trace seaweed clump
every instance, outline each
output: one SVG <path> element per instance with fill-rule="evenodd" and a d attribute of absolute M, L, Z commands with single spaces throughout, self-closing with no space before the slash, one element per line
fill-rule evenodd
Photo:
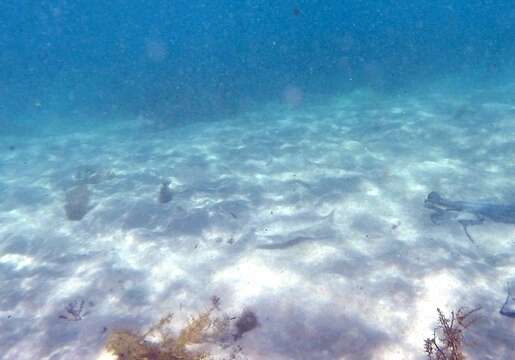
<path fill-rule="evenodd" d="M 467 312 L 461 307 L 457 312 L 451 311 L 451 318 L 447 318 L 441 310 L 437 307 L 438 317 L 438 325 L 434 330 L 432 338 L 425 339 L 424 347 L 428 360 L 465 360 L 464 349 L 464 331 L 477 319 L 469 317 L 481 308 L 477 308 Z"/>
<path fill-rule="evenodd" d="M 150 327 L 150 329 L 142 334 L 131 330 L 117 330 L 111 333 L 107 341 L 106 349 L 120 360 L 204 360 L 209 358 L 209 353 L 191 348 L 200 345 L 216 332 L 223 331 L 223 325 L 216 319 L 212 319 L 211 316 L 216 307 L 212 307 L 206 311 L 199 314 L 191 319 L 186 327 L 179 332 L 178 336 L 174 335 L 170 329 L 170 325 L 173 318 L 173 314 L 169 314 L 161 319 L 158 323 Z"/>

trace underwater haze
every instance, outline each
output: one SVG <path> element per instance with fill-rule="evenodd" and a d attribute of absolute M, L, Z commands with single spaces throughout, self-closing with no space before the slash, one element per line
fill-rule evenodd
<path fill-rule="evenodd" d="M 510 1 L 397 1 L 391 0 L 249 1 L 21 1 L 3 0 L 0 7 L 0 358 L 10 360 L 37 359 L 213 359 L 322 360 L 515 359 L 515 7 Z"/>
<path fill-rule="evenodd" d="M 299 92 L 308 97 L 323 94 L 330 94 L 366 86 L 389 92 L 398 91 L 409 85 L 458 73 L 469 80 L 494 76 L 513 67 L 512 55 L 515 48 L 513 33 L 514 12 L 512 2 L 490 1 L 432 1 L 409 4 L 391 0 L 371 3 L 364 1 L 251 1 L 241 2 L 219 1 L 134 1 L 130 3 L 115 0 L 106 3 L 93 1 L 8 1 L 1 3 L 1 71 L 2 121 L 33 118 L 39 114 L 70 118 L 70 114 L 111 117 L 122 114 L 143 114 L 170 122 L 188 122 L 192 119 L 214 118 L 260 106 L 261 102 L 270 101 Z"/>

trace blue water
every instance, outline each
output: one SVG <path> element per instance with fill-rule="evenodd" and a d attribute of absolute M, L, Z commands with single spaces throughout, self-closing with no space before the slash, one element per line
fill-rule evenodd
<path fill-rule="evenodd" d="M 507 1 L 419 1 L 412 4 L 396 1 L 246 1 L 155 1 L 150 5 L 145 1 L 118 1 L 105 2 L 89 1 L 3 1 L 0 5 L 0 89 L 2 122 L 33 118 L 39 113 L 67 116 L 82 114 L 110 117 L 121 114 L 149 114 L 155 117 L 186 121 L 218 117 L 250 108 L 263 102 L 276 100 L 287 86 L 300 87 L 306 97 L 351 90 L 365 85 L 389 92 L 399 91 L 420 81 L 459 74 L 467 81 L 491 79 L 513 65 L 513 20 L 515 16 L 512 3 Z"/>
<path fill-rule="evenodd" d="M 172 311 L 176 331 L 193 316 L 211 306 L 222 326 L 210 339 L 215 358 L 290 360 L 413 360 L 424 359 L 424 339 L 433 335 L 438 323 L 437 307 L 450 317 L 452 310 L 481 308 L 480 320 L 464 332 L 466 359 L 515 360 L 513 307 L 515 264 L 514 176 L 515 132 L 515 6 L 509 1 L 298 0 L 198 1 L 85 0 L 0 1 L 0 354 L 0 360 L 51 359 L 99 359 L 110 334 L 119 329 L 145 330 Z M 480 201 L 488 207 L 468 206 Z"/>

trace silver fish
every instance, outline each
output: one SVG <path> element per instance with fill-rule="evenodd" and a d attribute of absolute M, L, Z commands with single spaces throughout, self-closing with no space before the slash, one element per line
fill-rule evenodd
<path fill-rule="evenodd" d="M 262 225 L 255 233 L 258 244 L 256 247 L 259 249 L 285 249 L 307 241 L 313 241 L 334 238 L 337 232 L 333 229 L 334 218 L 334 209 L 329 214 L 322 216 L 315 216 L 311 214 L 302 213 L 290 216 L 282 216 L 270 223 Z"/>

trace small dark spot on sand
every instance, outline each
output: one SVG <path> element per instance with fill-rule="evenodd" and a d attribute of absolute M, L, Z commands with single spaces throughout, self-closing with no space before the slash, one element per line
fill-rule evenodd
<path fill-rule="evenodd" d="M 14 151 L 16 148 L 14 145 L 10 145 L 9 148 L 10 151 Z"/>
<path fill-rule="evenodd" d="M 221 300 L 217 295 L 212 295 L 210 299 L 212 304 L 214 308 L 219 310 L 219 308 Z"/>
<path fill-rule="evenodd" d="M 158 201 L 159 203 L 163 204 L 167 203 L 171 201 L 173 196 L 170 186 L 171 182 L 169 180 L 165 180 L 163 181 L 162 181 L 160 189 L 159 188 Z"/>
<path fill-rule="evenodd" d="M 300 16 L 301 14 L 301 12 L 299 8 L 297 7 L 296 6 L 293 10 L 293 15 L 296 16 Z"/>

